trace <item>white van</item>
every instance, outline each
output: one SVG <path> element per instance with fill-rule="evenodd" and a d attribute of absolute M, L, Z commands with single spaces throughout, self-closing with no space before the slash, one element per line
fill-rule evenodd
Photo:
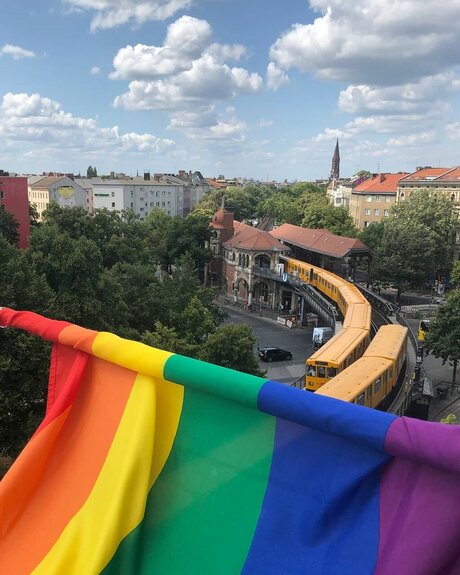
<path fill-rule="evenodd" d="M 314 348 L 317 349 L 332 338 L 334 334 L 332 327 L 315 327 L 313 330 L 313 334 L 312 339 Z"/>

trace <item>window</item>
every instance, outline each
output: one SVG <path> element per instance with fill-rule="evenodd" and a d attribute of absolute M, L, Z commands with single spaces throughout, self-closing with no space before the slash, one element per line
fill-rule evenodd
<path fill-rule="evenodd" d="M 379 377 L 374 383 L 373 390 L 374 394 L 378 392 L 381 388 L 381 380 Z"/>
<path fill-rule="evenodd" d="M 364 405 L 364 400 L 365 394 L 363 393 L 359 395 L 356 401 L 357 404 L 360 405 Z"/>
<path fill-rule="evenodd" d="M 115 202 L 112 202 L 111 206 L 112 204 L 112 208 L 115 208 Z"/>
<path fill-rule="evenodd" d="M 327 370 L 327 378 L 332 378 L 336 376 L 337 374 L 337 370 L 336 368 L 328 367 Z"/>
<path fill-rule="evenodd" d="M 165 207 L 165 202 L 163 202 L 161 203 L 162 207 Z"/>
<path fill-rule="evenodd" d="M 115 197 L 115 192 L 111 192 L 111 197 Z"/>
<path fill-rule="evenodd" d="M 131 202 L 130 207 L 133 208 L 133 202 Z"/>
<path fill-rule="evenodd" d="M 369 208 L 365 208 L 364 212 L 365 214 L 366 215 L 370 215 L 370 210 Z"/>
<path fill-rule="evenodd" d="M 389 211 L 388 209 L 384 209 L 384 214 L 383 214 L 385 217 L 389 215 Z"/>
<path fill-rule="evenodd" d="M 391 203 L 391 196 L 385 196 L 385 203 Z"/>
<path fill-rule="evenodd" d="M 321 378 L 325 378 L 325 367 L 319 366 L 317 368 L 317 376 Z"/>
<path fill-rule="evenodd" d="M 378 203 L 380 203 L 380 195 L 376 195 L 375 197 L 375 201 Z"/>
<path fill-rule="evenodd" d="M 0 199 L 4 199 L 4 191 L 0 191 Z"/>
<path fill-rule="evenodd" d="M 366 202 L 371 202 L 372 200 L 372 196 L 368 195 L 367 197 L 366 195 Z"/>
<path fill-rule="evenodd" d="M 369 221 L 364 221 L 364 228 L 367 228 L 369 225 Z"/>
<path fill-rule="evenodd" d="M 380 215 L 379 208 L 375 208 L 374 211 L 374 216 L 378 216 Z"/>

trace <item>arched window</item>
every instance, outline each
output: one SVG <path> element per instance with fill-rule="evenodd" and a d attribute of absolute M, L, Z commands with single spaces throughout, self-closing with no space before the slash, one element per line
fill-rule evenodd
<path fill-rule="evenodd" d="M 238 256 L 238 265 L 241 265 L 241 261 L 242 257 L 241 258 L 241 253 L 239 253 Z"/>

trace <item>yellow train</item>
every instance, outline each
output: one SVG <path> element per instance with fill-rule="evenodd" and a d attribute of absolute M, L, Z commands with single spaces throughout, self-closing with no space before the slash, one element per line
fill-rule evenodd
<path fill-rule="evenodd" d="M 380 328 L 378 332 L 360 359 L 342 371 L 333 379 L 321 387 L 317 392 L 318 394 L 374 408 L 378 407 L 394 388 L 407 358 L 407 346 L 408 328 L 398 325 L 387 325 Z"/>
<path fill-rule="evenodd" d="M 297 277 L 302 281 L 311 285 L 323 293 L 326 297 L 335 302 L 343 317 L 343 329 L 311 356 L 307 361 L 306 390 L 315 391 L 362 356 L 370 341 L 371 313 L 371 306 L 359 290 L 352 284 L 333 273 L 294 258 L 283 257 L 279 259 L 284 263 L 286 273 Z"/>

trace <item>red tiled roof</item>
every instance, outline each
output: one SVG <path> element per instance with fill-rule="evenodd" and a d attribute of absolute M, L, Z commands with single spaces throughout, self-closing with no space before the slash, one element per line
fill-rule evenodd
<path fill-rule="evenodd" d="M 460 167 L 455 167 L 457 168 L 454 168 L 448 172 L 436 178 L 436 180 L 449 181 L 455 181 L 460 180 Z"/>
<path fill-rule="evenodd" d="M 207 183 L 212 187 L 218 189 L 226 189 L 227 187 L 227 185 L 218 181 L 214 179 L 206 178 Z"/>
<path fill-rule="evenodd" d="M 289 249 L 269 233 L 240 222 L 234 221 L 234 235 L 225 242 L 223 244 L 224 246 L 248 250 L 275 251 L 283 252 Z"/>
<path fill-rule="evenodd" d="M 396 174 L 388 173 L 382 173 L 361 183 L 352 190 L 352 193 L 377 193 L 381 194 L 390 193 L 396 193 L 399 181 L 409 174 L 407 173 L 400 173 Z"/>
<path fill-rule="evenodd" d="M 446 174 L 452 170 L 452 168 L 423 168 L 413 173 L 408 175 L 401 180 L 402 183 L 409 181 L 418 181 L 425 180 L 428 178 L 431 180 L 435 178 L 438 178 L 444 174 Z"/>
<path fill-rule="evenodd" d="M 362 242 L 358 239 L 334 235 L 323 229 L 308 229 L 286 223 L 268 233 L 284 242 L 292 244 L 301 248 L 314 252 L 338 258 L 344 257 L 353 251 L 361 251 L 370 252 L 369 248 Z"/>

